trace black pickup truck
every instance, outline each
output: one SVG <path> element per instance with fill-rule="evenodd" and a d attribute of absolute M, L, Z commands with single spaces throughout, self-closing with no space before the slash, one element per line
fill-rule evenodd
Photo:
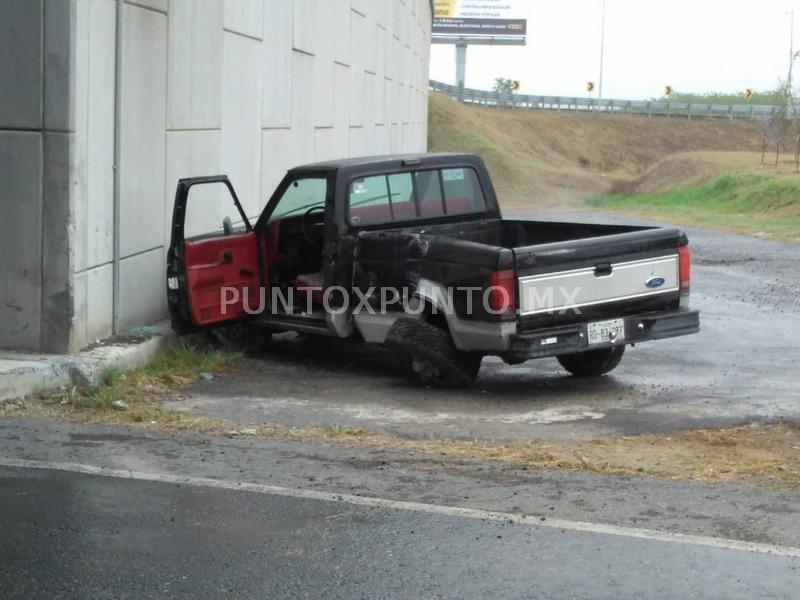
<path fill-rule="evenodd" d="M 426 154 L 349 159 L 306 165 L 289 171 L 252 225 L 226 176 L 180 179 L 175 197 L 171 241 L 167 259 L 167 295 L 174 330 L 185 333 L 235 324 L 249 331 L 293 331 L 345 338 L 353 336 L 389 347 L 403 367 L 425 383 L 468 386 L 477 375 L 482 357 L 495 354 L 510 364 L 554 355 L 566 370 L 577 376 L 599 376 L 617 367 L 628 344 L 695 333 L 699 330 L 699 313 L 689 309 L 690 259 L 686 234 L 674 228 L 512 220 L 503 219 L 488 171 L 479 156 L 460 154 Z M 211 185 L 224 189 L 235 218 L 225 218 L 221 231 L 191 237 L 185 224 L 191 191 Z"/>

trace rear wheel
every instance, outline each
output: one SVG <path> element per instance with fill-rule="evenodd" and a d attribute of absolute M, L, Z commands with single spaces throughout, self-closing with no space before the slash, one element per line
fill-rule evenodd
<path fill-rule="evenodd" d="M 558 356 L 557 359 L 564 369 L 575 376 L 582 377 L 601 376 L 611 371 L 618 366 L 622 359 L 625 350 L 625 346 L 616 346 L 616 347 L 593 350 L 572 354 Z"/>
<path fill-rule="evenodd" d="M 482 358 L 480 354 L 462 352 L 456 348 L 448 331 L 430 323 L 421 320 L 402 318 L 395 322 L 387 335 L 385 344 L 389 350 L 393 352 L 402 365 L 414 375 L 421 383 L 449 387 L 465 387 L 471 385 L 477 376 Z"/>

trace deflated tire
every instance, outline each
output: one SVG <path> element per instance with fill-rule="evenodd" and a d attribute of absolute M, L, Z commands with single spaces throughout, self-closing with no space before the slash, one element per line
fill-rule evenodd
<path fill-rule="evenodd" d="M 403 318 L 396 321 L 389 331 L 384 345 L 392 352 L 405 368 L 411 372 L 421 383 L 450 387 L 466 387 L 473 383 L 479 370 L 482 357 L 480 354 L 462 352 L 456 348 L 448 331 L 421 320 Z"/>

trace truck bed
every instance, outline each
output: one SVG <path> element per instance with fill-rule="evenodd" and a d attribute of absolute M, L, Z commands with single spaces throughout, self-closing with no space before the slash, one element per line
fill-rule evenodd
<path fill-rule="evenodd" d="M 512 250 L 514 268 L 518 283 L 518 316 L 520 329 L 525 330 L 628 315 L 644 312 L 678 309 L 680 302 L 678 247 L 688 243 L 685 234 L 676 228 L 539 221 L 492 220 L 465 224 L 428 227 L 418 232 L 437 240 L 429 249 L 428 258 L 487 269 L 502 248 Z M 660 286 L 649 287 L 655 280 L 663 280 Z"/>
<path fill-rule="evenodd" d="M 680 299 L 678 247 L 688 243 L 685 234 L 674 228 L 592 224 L 513 221 L 501 221 L 503 246 L 512 248 L 518 284 L 520 329 L 528 329 L 583 320 L 678 308 Z"/>

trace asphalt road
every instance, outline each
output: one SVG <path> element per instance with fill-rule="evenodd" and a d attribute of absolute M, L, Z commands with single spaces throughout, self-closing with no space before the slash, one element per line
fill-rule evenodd
<path fill-rule="evenodd" d="M 168 435 L 144 430 L 33 419 L 0 419 L 0 598 L 587 598 L 792 598 L 800 584 L 800 505 L 796 494 L 742 486 L 531 469 L 384 449 L 369 449 L 253 438 L 241 439 L 196 434 Z"/>
<path fill-rule="evenodd" d="M 620 367 L 606 378 L 582 381 L 568 376 L 552 358 L 509 367 L 496 358 L 485 358 L 477 383 L 471 390 L 449 391 L 421 388 L 397 373 L 380 347 L 288 335 L 277 338 L 262 358 L 249 361 L 243 374 L 198 384 L 172 407 L 231 420 L 285 423 L 294 426 L 317 425 L 363 426 L 410 436 L 442 435 L 465 438 L 522 439 L 532 436 L 578 437 L 612 433 L 660 432 L 689 427 L 730 425 L 749 421 L 800 420 L 800 383 L 795 366 L 800 339 L 800 246 L 705 230 L 688 229 L 693 253 L 692 305 L 701 310 L 702 331 L 698 335 L 641 344 L 627 352 Z M 630 222 L 636 219 L 608 214 L 547 212 L 518 215 L 533 218 L 619 222 Z"/>
<path fill-rule="evenodd" d="M 711 546 L 496 521 L 391 508 L 377 508 L 259 493 L 29 469 L 0 468 L 0 530 L 0 592 L 3 598 L 347 598 L 728 598 L 791 598 L 800 582 L 800 559 Z"/>

